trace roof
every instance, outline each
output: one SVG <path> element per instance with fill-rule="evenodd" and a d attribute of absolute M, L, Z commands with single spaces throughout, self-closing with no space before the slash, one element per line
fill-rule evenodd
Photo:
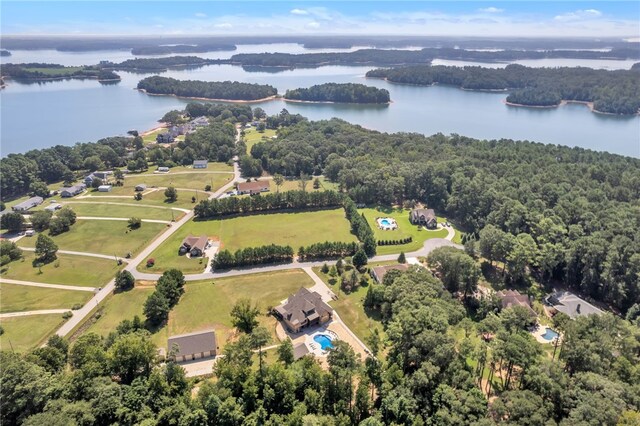
<path fill-rule="evenodd" d="M 42 197 L 36 196 L 28 199 L 12 207 L 13 210 L 21 210 L 28 209 L 36 205 L 42 204 L 44 200 Z"/>
<path fill-rule="evenodd" d="M 497 292 L 496 295 L 501 299 L 502 303 L 502 308 L 504 309 L 516 306 L 521 306 L 527 308 L 532 314 L 538 316 L 535 312 L 531 307 L 529 296 L 521 294 L 516 290 L 506 290 Z"/>
<path fill-rule="evenodd" d="M 306 344 L 303 342 L 299 343 L 293 347 L 293 352 L 294 360 L 297 360 L 310 353 L 308 348 Z"/>
<path fill-rule="evenodd" d="M 437 220 L 436 219 L 435 211 L 432 209 L 414 209 L 410 214 L 414 217 L 424 217 L 425 221 Z"/>
<path fill-rule="evenodd" d="M 179 335 L 169 337 L 167 346 L 170 352 L 173 348 L 174 344 L 178 346 L 178 350 L 175 356 L 189 355 L 204 352 L 215 351 L 217 347 L 215 332 L 215 330 L 211 329 L 202 331 Z"/>
<path fill-rule="evenodd" d="M 194 160 L 193 162 L 193 166 L 207 166 L 208 164 L 208 160 Z"/>
<path fill-rule="evenodd" d="M 327 313 L 333 312 L 333 309 L 323 301 L 319 293 L 310 291 L 305 288 L 300 288 L 297 293 L 290 296 L 284 304 L 280 305 L 275 308 L 285 319 L 293 324 L 302 323 L 306 318 L 314 319 Z"/>
<path fill-rule="evenodd" d="M 573 293 L 566 291 L 558 291 L 548 296 L 547 300 L 556 310 L 564 313 L 572 318 L 594 314 L 602 314 L 603 311 Z"/>
<path fill-rule="evenodd" d="M 269 181 L 252 181 L 250 182 L 242 182 L 237 184 L 237 189 L 242 192 L 260 191 L 264 189 L 269 189 Z"/>
<path fill-rule="evenodd" d="M 209 238 L 205 234 L 199 237 L 190 235 L 183 240 L 182 245 L 184 246 L 188 246 L 190 250 L 196 248 L 200 250 L 200 251 L 204 251 Z"/>
<path fill-rule="evenodd" d="M 85 189 L 87 185 L 83 184 L 77 184 L 69 187 L 65 187 L 61 188 L 60 192 L 66 191 L 72 193 L 76 193 Z"/>
<path fill-rule="evenodd" d="M 51 204 L 44 209 L 47 211 L 53 211 L 59 209 L 57 208 L 61 208 L 61 204 L 57 203 L 53 204 Z"/>
<path fill-rule="evenodd" d="M 112 187 L 112 185 L 100 185 L 98 188 L 98 190 L 103 189 L 111 189 Z"/>
<path fill-rule="evenodd" d="M 145 188 L 148 186 L 145 184 L 138 184 L 134 187 L 139 188 Z"/>
<path fill-rule="evenodd" d="M 378 280 L 382 282 L 384 277 L 389 271 L 394 270 L 405 271 L 409 269 L 409 265 L 405 264 L 393 264 L 395 265 L 390 265 L 374 267 L 373 270 Z"/>

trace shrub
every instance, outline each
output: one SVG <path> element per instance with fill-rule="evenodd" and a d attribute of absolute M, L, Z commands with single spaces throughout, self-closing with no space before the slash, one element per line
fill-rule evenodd
<path fill-rule="evenodd" d="M 140 218 L 135 217 L 131 217 L 128 221 L 128 227 L 131 229 L 137 229 L 141 227 L 142 221 Z"/>
<path fill-rule="evenodd" d="M 67 311 L 62 314 L 62 318 L 66 320 L 67 319 L 71 318 L 73 315 L 74 314 L 70 311 Z"/>
<path fill-rule="evenodd" d="M 155 259 L 153 258 L 149 258 L 146 263 L 146 266 L 149 267 L 153 267 L 155 264 Z"/>
<path fill-rule="evenodd" d="M 72 310 L 78 310 L 82 308 L 84 306 L 81 304 L 74 304 L 72 308 Z"/>

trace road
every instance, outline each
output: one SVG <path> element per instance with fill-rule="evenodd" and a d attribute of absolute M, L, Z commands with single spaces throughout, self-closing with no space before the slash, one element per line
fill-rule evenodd
<path fill-rule="evenodd" d="M 66 312 L 71 311 L 70 309 L 51 309 L 49 310 L 25 311 L 21 312 L 1 313 L 0 315 L 0 319 L 4 319 L 9 318 L 27 316 L 39 315 L 54 314 L 62 314 Z"/>
<path fill-rule="evenodd" d="M 19 285 L 28 286 L 57 289 L 64 290 L 80 291 L 95 292 L 96 289 L 93 287 L 86 287 L 65 285 L 55 284 L 49 284 L 36 282 L 16 280 L 3 278 L 0 278 L 0 283 L 14 284 Z"/>
<path fill-rule="evenodd" d="M 110 260 L 115 261 L 115 255 L 107 255 L 94 253 L 63 250 L 58 250 L 57 253 L 62 254 L 93 257 L 106 259 Z M 19 247 L 25 251 L 35 251 L 35 248 Z M 126 263 L 130 261 L 122 257 L 118 257 L 118 260 L 121 260 Z"/>

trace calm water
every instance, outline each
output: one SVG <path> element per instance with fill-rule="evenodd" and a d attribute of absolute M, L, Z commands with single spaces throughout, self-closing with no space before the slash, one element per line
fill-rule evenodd
<path fill-rule="evenodd" d="M 270 113 L 275 113 L 286 107 L 290 112 L 303 114 L 313 120 L 337 117 L 372 129 L 390 132 L 403 131 L 430 134 L 441 132 L 491 139 L 507 138 L 583 147 L 640 157 L 640 117 L 614 117 L 591 113 L 584 105 L 572 104 L 555 109 L 512 108 L 503 104 L 505 93 L 470 92 L 444 86 L 422 87 L 398 85 L 363 77 L 370 67 L 346 67 L 338 66 L 291 70 L 277 73 L 247 72 L 241 68 L 228 65 L 213 65 L 194 70 L 171 71 L 161 74 L 173 78 L 216 81 L 229 80 L 271 84 L 282 94 L 288 89 L 329 82 L 346 82 L 363 83 L 389 89 L 393 103 L 388 106 L 372 106 L 287 103 L 281 100 L 255 104 Z M 125 134 L 130 129 L 146 130 L 157 125 L 156 120 L 170 109 L 180 109 L 189 101 L 170 97 L 149 96 L 132 89 L 144 75 L 119 72 L 123 80 L 115 85 L 102 85 L 98 82 L 73 80 L 25 85 L 11 81 L 7 88 L 0 92 L 0 142 L 2 155 L 60 144 L 71 145 L 77 142 L 94 141 L 102 137 Z M 72 53 L 50 51 L 17 51 L 9 59 L 13 62 L 54 62 L 68 65 L 91 64 L 105 59 L 119 61 L 130 58 L 130 54 L 124 51 L 106 52 Z M 294 53 L 308 51 L 297 45 L 263 45 L 259 46 L 242 46 L 237 52 L 213 52 L 206 57 L 221 57 L 242 51 L 285 51 Z M 613 67 L 624 61 L 606 61 L 599 66 Z M 554 66 L 546 60 L 543 66 Z"/>

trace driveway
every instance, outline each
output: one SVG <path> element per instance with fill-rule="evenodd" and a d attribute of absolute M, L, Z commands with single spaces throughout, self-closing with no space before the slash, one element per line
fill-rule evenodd
<path fill-rule="evenodd" d="M 66 312 L 71 311 L 71 309 L 51 309 L 49 310 L 25 311 L 20 312 L 2 313 L 0 315 L 0 319 L 4 319 L 9 318 L 27 316 L 39 315 L 54 314 L 62 314 Z"/>

